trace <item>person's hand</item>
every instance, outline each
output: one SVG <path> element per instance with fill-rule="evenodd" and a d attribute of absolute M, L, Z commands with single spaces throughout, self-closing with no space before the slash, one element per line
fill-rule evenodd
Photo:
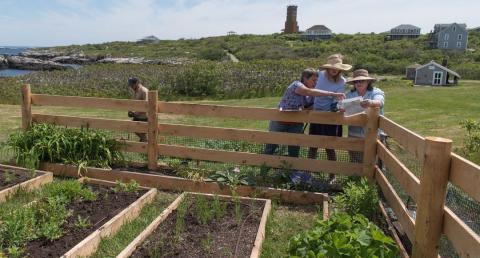
<path fill-rule="evenodd" d="M 333 97 L 334 97 L 338 100 L 342 100 L 346 98 L 346 95 L 343 93 L 333 93 Z"/>
<path fill-rule="evenodd" d="M 366 108 L 371 106 L 371 100 L 367 99 L 365 99 L 361 101 L 360 104 L 362 108 Z"/>
<path fill-rule="evenodd" d="M 338 112 L 344 113 L 345 111 L 345 109 L 344 108 L 340 108 L 339 107 Z"/>

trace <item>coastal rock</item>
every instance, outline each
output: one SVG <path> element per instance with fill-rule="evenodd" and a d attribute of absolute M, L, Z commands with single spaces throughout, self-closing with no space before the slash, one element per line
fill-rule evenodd
<path fill-rule="evenodd" d="M 32 58 L 20 56 L 8 56 L 7 59 L 9 68 L 17 69 L 30 70 L 64 70 L 69 68 L 59 63 L 55 62 Z"/>
<path fill-rule="evenodd" d="M 97 61 L 97 63 L 106 63 L 125 64 L 144 64 L 151 60 L 146 60 L 143 58 L 134 57 L 130 58 L 114 58 L 108 57 Z"/>
<path fill-rule="evenodd" d="M 95 62 L 96 62 L 96 58 L 90 58 L 83 55 L 67 55 L 63 56 L 58 56 L 51 59 L 49 61 L 55 62 L 63 64 L 73 64 L 84 65 L 91 64 Z"/>
<path fill-rule="evenodd" d="M 0 55 L 0 69 L 4 69 L 8 68 L 8 62 L 6 58 L 2 55 Z"/>
<path fill-rule="evenodd" d="M 49 60 L 56 57 L 63 56 L 66 54 L 59 52 L 55 52 L 51 50 L 27 50 L 25 51 L 20 53 L 19 56 L 37 59 L 44 60 Z"/>

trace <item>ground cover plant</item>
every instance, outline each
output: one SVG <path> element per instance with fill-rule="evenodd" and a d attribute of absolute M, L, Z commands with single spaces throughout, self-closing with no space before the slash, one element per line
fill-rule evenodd
<path fill-rule="evenodd" d="M 327 220 L 317 219 L 314 228 L 305 232 L 298 234 L 290 240 L 289 247 L 289 253 L 291 257 L 381 257 L 400 257 L 398 249 L 395 242 L 389 237 L 384 234 L 381 229 L 371 222 L 361 214 L 351 216 L 345 213 L 335 213 Z"/>
<path fill-rule="evenodd" d="M 244 200 L 237 197 L 227 200 L 214 196 L 207 197 L 199 195 L 187 195 L 174 212 L 168 216 L 132 255 L 131 257 L 170 257 L 174 256 L 185 257 L 242 257 L 249 256 L 252 250 L 261 217 L 264 201 Z"/>
<path fill-rule="evenodd" d="M 135 192 L 115 191 L 109 187 L 94 185 L 85 185 L 73 180 L 68 180 L 51 183 L 34 192 L 21 194 L 19 202 L 15 196 L 2 207 L 0 214 L 0 240 L 1 251 L 11 257 L 22 257 L 27 256 L 34 257 L 60 256 L 125 208 L 143 194 L 146 190 L 139 190 Z M 122 189 L 117 182 L 118 189 Z"/>
<path fill-rule="evenodd" d="M 7 143 L 14 150 L 17 164 L 30 168 L 38 168 L 40 162 L 57 162 L 79 166 L 79 169 L 88 166 L 108 168 L 115 162 L 119 162 L 123 160 L 123 156 L 119 149 L 120 143 L 113 139 L 109 138 L 107 134 L 97 130 L 90 130 L 86 128 L 77 129 L 63 128 L 56 127 L 48 124 L 34 124 L 27 132 L 18 132 L 11 135 Z"/>

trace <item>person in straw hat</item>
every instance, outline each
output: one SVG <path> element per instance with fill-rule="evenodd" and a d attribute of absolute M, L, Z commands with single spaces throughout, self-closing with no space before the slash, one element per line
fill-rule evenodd
<path fill-rule="evenodd" d="M 352 68 L 351 65 L 343 63 L 343 56 L 340 54 L 333 54 L 327 58 L 327 63 L 319 67 L 322 69 L 318 73 L 318 78 L 315 89 L 340 93 L 344 93 L 346 81 L 342 74 Z M 310 124 L 309 133 L 311 135 L 321 135 L 342 137 L 342 125 L 318 124 L 313 123 Z M 335 111 L 337 101 L 335 98 L 328 96 L 322 96 L 318 97 L 315 97 L 314 104 L 314 110 L 330 112 L 331 111 Z M 336 160 L 336 154 L 334 149 L 326 149 L 327 157 L 328 160 Z M 316 159 L 317 157 L 317 148 L 310 148 L 308 154 L 309 158 Z M 335 176 L 331 173 L 329 177 L 331 182 L 335 181 Z"/>
<path fill-rule="evenodd" d="M 317 80 L 317 71 L 312 68 L 307 68 L 302 73 L 300 79 L 291 83 L 287 88 L 283 96 L 278 105 L 279 110 L 284 112 L 295 111 L 299 111 L 313 105 L 313 97 L 318 96 L 330 96 L 334 98 L 344 99 L 346 94 L 320 90 L 314 88 Z M 304 124 L 295 122 L 274 121 L 270 121 L 269 126 L 269 131 L 274 132 L 301 133 L 303 134 Z M 278 148 L 278 144 L 266 144 L 265 148 L 263 153 L 273 155 Z M 298 157 L 300 148 L 299 146 L 288 146 L 288 155 L 292 157 Z"/>
<path fill-rule="evenodd" d="M 384 113 L 383 109 L 385 100 L 385 95 L 383 91 L 373 86 L 373 82 L 377 80 L 370 76 L 368 71 L 364 69 L 358 69 L 353 72 L 353 77 L 347 80 L 347 83 L 353 85 L 353 87 L 346 95 L 347 99 L 362 96 L 364 101 L 361 101 L 361 107 L 365 108 L 374 107 L 380 107 L 380 114 L 383 115 Z M 364 131 L 362 127 L 356 126 L 348 126 L 348 136 L 358 138 L 364 138 Z M 351 162 L 362 162 L 363 156 L 361 152 L 349 151 L 350 155 Z"/>

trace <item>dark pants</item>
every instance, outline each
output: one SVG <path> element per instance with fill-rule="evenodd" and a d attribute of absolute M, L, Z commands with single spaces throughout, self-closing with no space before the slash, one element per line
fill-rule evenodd
<path fill-rule="evenodd" d="M 135 132 L 136 135 L 140 138 L 140 142 L 147 142 L 147 134 L 145 133 L 141 133 Z M 144 117 L 139 117 L 135 116 L 132 118 L 132 122 L 133 121 L 148 122 L 148 118 Z"/>
<path fill-rule="evenodd" d="M 294 133 L 298 133 L 302 134 L 303 132 L 303 123 L 291 123 L 275 121 L 270 121 L 269 127 L 269 131 L 272 132 L 281 132 Z M 266 144 L 265 148 L 263 153 L 271 155 L 275 153 L 279 146 L 278 144 Z M 288 156 L 293 157 L 298 157 L 299 155 L 300 148 L 299 146 L 295 146 L 289 145 L 288 148 Z"/>
<path fill-rule="evenodd" d="M 312 123 L 311 125 L 310 123 L 309 134 L 312 135 L 320 135 L 331 136 L 342 137 L 342 126 L 340 125 L 318 124 L 316 124 Z M 327 157 L 328 160 L 331 160 L 336 161 L 336 155 L 335 150 L 331 149 L 326 149 Z M 316 159 L 317 157 L 317 150 L 319 149 L 315 148 L 311 147 L 310 149 L 309 147 L 309 155 L 308 153 L 309 158 Z"/>

